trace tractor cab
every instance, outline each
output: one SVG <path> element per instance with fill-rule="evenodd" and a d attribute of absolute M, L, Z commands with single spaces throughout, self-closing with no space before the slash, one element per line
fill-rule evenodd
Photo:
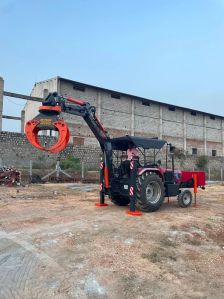
<path fill-rule="evenodd" d="M 148 168 L 153 168 L 153 170 L 158 169 L 158 170 L 168 166 L 162 165 L 162 158 L 163 154 L 161 149 L 168 143 L 164 140 L 160 140 L 157 138 L 147 138 L 125 135 L 127 136 L 111 139 L 113 154 L 112 159 L 113 175 L 118 178 L 127 178 L 130 174 L 130 160 L 134 159 L 138 161 L 138 172 L 140 172 L 144 169 Z M 166 154 L 167 156 L 167 149 Z"/>
<path fill-rule="evenodd" d="M 152 193 L 158 193 L 159 199 L 162 195 L 160 185 L 163 181 L 163 185 L 166 180 L 173 183 L 174 175 L 173 171 L 167 169 L 168 157 L 168 145 L 165 140 L 161 140 L 157 138 L 146 138 L 126 135 L 126 136 L 111 139 L 112 149 L 113 154 L 112 157 L 112 175 L 110 180 L 111 186 L 111 199 L 116 204 L 124 205 L 129 203 L 130 172 L 130 161 L 135 160 L 137 164 L 137 181 L 146 175 L 151 174 L 155 174 L 159 181 L 159 184 L 155 183 L 152 187 Z M 176 194 L 178 191 L 178 186 L 174 186 Z M 164 153 L 166 157 L 165 162 L 163 158 Z M 167 144 L 164 151 L 163 149 L 165 144 Z"/>
<path fill-rule="evenodd" d="M 192 196 L 189 190 L 185 188 L 193 188 L 194 184 L 193 176 L 196 172 L 198 179 L 197 186 L 205 186 L 205 176 L 203 172 L 197 172 L 176 170 L 174 166 L 174 159 L 175 147 L 163 140 L 156 138 L 147 138 L 131 136 L 127 136 L 111 139 L 112 149 L 112 175 L 110 179 L 111 189 L 110 197 L 113 202 L 119 205 L 126 205 L 130 202 L 129 193 L 131 181 L 130 170 L 130 161 L 134 159 L 137 164 L 136 177 L 136 205 L 143 211 L 155 211 L 160 207 L 165 197 L 173 197 L 177 196 L 180 207 L 186 207 L 190 205 L 192 200 Z"/>

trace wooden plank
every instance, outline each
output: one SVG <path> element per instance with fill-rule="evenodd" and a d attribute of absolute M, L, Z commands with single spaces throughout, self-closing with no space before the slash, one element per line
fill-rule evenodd
<path fill-rule="evenodd" d="M 3 90 L 3 94 L 4 96 L 13 97 L 19 99 L 23 99 L 31 101 L 42 102 L 43 100 L 42 98 L 30 96 L 25 95 L 21 94 L 15 93 L 4 91 Z"/>
<path fill-rule="evenodd" d="M 12 116 L 2 115 L 2 118 L 7 119 L 18 120 L 22 120 L 21 117 L 16 117 Z"/>

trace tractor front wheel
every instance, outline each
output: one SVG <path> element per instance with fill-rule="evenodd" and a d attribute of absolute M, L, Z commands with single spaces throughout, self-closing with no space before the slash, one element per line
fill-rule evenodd
<path fill-rule="evenodd" d="M 192 194 L 190 190 L 186 189 L 184 190 L 182 190 L 180 194 L 178 196 L 178 203 L 180 207 L 185 208 L 190 206 L 192 202 Z"/>
<path fill-rule="evenodd" d="M 153 212 L 159 209 L 162 204 L 164 200 L 164 186 L 162 181 L 160 177 L 155 173 L 145 173 L 137 178 L 137 197 L 136 204 L 138 208 L 142 211 L 147 212 Z"/>

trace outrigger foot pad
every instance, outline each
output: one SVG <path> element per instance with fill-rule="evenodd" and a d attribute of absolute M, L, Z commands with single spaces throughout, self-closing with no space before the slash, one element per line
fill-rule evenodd
<path fill-rule="evenodd" d="M 105 203 L 104 203 L 95 203 L 95 206 L 98 207 L 105 207 L 109 205 Z"/>
<path fill-rule="evenodd" d="M 127 211 L 127 214 L 133 216 L 142 216 L 143 213 L 139 211 L 129 211 L 131 210 Z"/>
<path fill-rule="evenodd" d="M 200 205 L 196 203 L 195 205 L 195 203 L 191 205 L 193 206 L 191 207 L 198 208 L 200 207 Z"/>

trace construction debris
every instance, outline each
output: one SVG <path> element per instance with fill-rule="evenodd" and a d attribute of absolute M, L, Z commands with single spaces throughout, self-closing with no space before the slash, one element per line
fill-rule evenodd
<path fill-rule="evenodd" d="M 12 167 L 8 167 L 4 166 L 5 167 L 0 167 L 0 185 L 11 186 L 16 185 L 20 185 L 20 183 L 21 175 L 19 171 Z"/>

